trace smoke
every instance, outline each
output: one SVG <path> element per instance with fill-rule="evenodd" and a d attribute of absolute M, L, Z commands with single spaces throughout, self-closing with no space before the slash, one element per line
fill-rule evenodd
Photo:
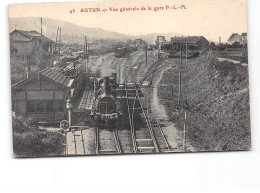
<path fill-rule="evenodd" d="M 114 69 L 110 67 L 112 66 L 102 66 L 100 69 L 100 76 L 103 77 L 109 77 L 113 74 L 111 73 L 114 73 L 117 71 Z"/>

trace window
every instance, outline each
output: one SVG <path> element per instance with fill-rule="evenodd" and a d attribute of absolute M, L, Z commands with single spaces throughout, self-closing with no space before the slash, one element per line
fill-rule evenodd
<path fill-rule="evenodd" d="M 28 112 L 36 112 L 36 108 L 37 104 L 35 101 L 28 101 Z"/>
<path fill-rule="evenodd" d="M 28 101 L 27 106 L 28 104 L 28 112 L 33 113 L 37 113 L 52 112 L 53 110 L 53 100 L 30 100 L 32 101 Z"/>
<path fill-rule="evenodd" d="M 44 112 L 44 106 L 43 102 L 37 102 L 36 107 L 36 112 Z"/>
<path fill-rule="evenodd" d="M 50 100 L 48 101 L 47 101 L 43 104 L 45 104 L 45 112 L 52 112 L 53 110 L 53 102 L 54 101 Z"/>
<path fill-rule="evenodd" d="M 55 100 L 55 111 L 59 111 L 60 112 L 64 111 L 65 104 L 63 100 Z"/>

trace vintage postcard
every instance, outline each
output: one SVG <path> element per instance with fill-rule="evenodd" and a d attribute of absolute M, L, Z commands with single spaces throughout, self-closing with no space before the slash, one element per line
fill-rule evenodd
<path fill-rule="evenodd" d="M 9 19 L 13 136 L 13 151 L 15 157 L 71 156 L 80 155 L 105 155 L 189 152 L 222 151 L 251 150 L 248 61 L 246 0 L 130 0 L 110 1 L 16 4 L 9 5 Z"/>

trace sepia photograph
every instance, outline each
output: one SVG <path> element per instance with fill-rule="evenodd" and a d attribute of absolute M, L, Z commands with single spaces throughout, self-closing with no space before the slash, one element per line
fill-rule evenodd
<path fill-rule="evenodd" d="M 9 4 L 9 26 L 11 85 L 13 147 L 13 156 L 18 158 L 29 157 L 141 154 L 156 154 L 202 152 L 247 151 L 251 150 L 250 107 L 249 100 L 248 46 L 246 0 L 222 0 L 208 1 L 204 0 L 126 1 L 71 2 L 57 3 Z"/>

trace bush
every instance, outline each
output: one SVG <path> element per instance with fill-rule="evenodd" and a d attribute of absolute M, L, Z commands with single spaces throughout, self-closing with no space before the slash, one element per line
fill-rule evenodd
<path fill-rule="evenodd" d="M 33 125 L 31 126 L 26 123 L 26 120 L 22 118 L 17 118 L 13 117 L 13 147 L 14 155 L 17 157 L 27 157 L 50 156 L 56 156 L 63 155 L 64 151 L 63 142 L 65 139 L 63 135 L 61 133 L 57 132 L 51 132 L 47 131 L 44 129 L 39 129 L 37 126 Z M 21 122 L 22 119 L 25 123 L 24 125 L 22 121 Z"/>

